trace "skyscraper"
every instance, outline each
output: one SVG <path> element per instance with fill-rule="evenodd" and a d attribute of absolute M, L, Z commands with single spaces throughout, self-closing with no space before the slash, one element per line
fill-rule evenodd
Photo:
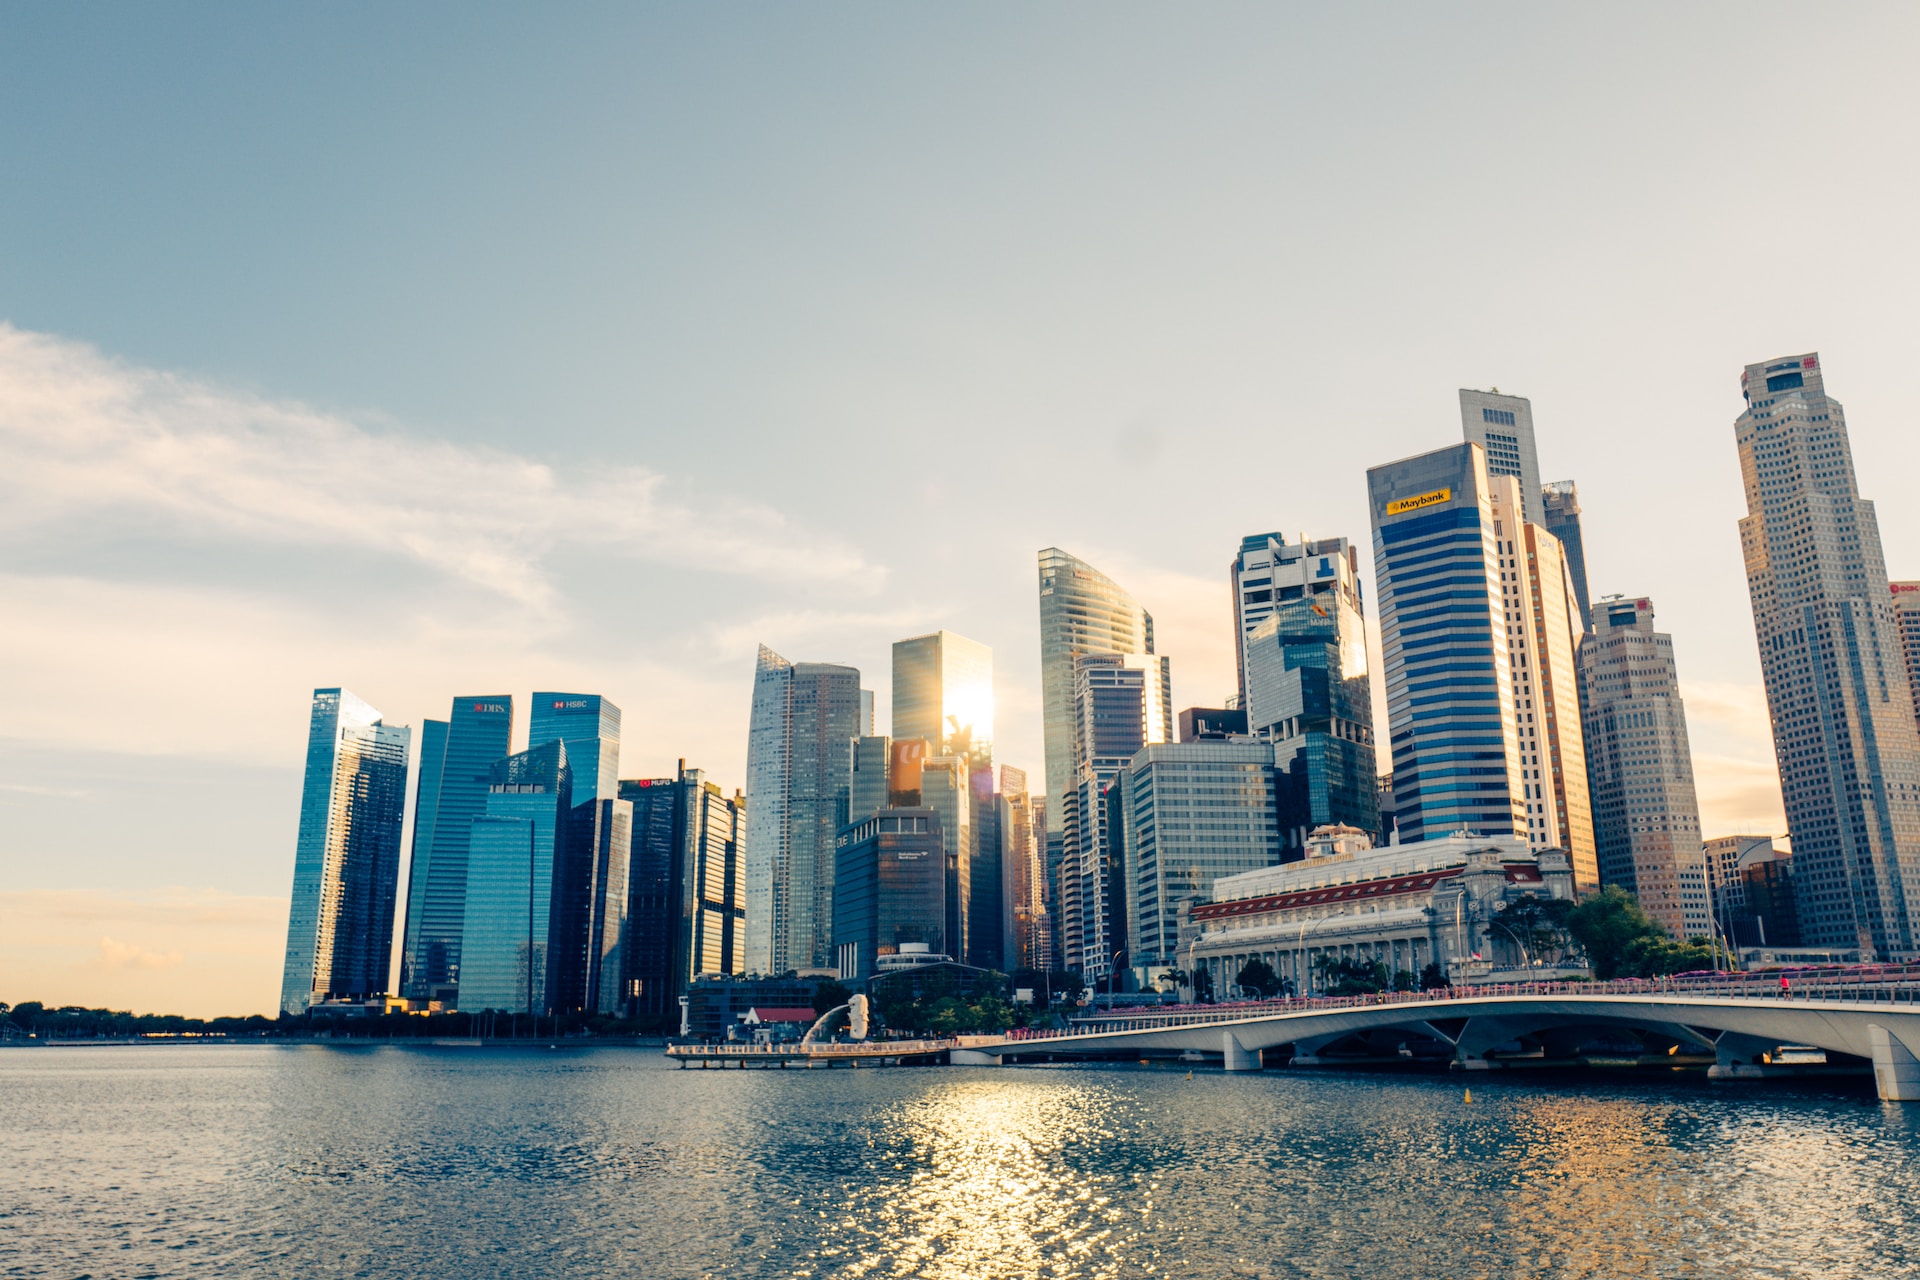
<path fill-rule="evenodd" d="M 899 955 L 904 947 L 921 946 L 937 956 L 956 952 L 947 935 L 952 915 L 939 813 L 927 807 L 887 807 L 846 827 L 837 838 L 834 938 L 839 976 L 848 981 L 865 981 L 879 971 L 886 958 Z"/>
<path fill-rule="evenodd" d="M 1577 486 L 1573 480 L 1550 482 L 1543 488 L 1544 523 L 1546 530 L 1560 541 L 1567 569 L 1571 578 L 1584 630 L 1592 628 L 1591 594 L 1584 556 L 1584 540 L 1581 525 Z"/>
<path fill-rule="evenodd" d="M 536 691 L 531 697 L 528 745 L 536 745 L 553 740 L 565 740 L 574 775 L 574 804 L 578 806 L 595 800 L 614 798 L 617 785 L 621 728 L 621 709 L 599 695 Z"/>
<path fill-rule="evenodd" d="M 627 953 L 628 1000 L 636 1017 L 677 1019 L 678 1000 L 694 977 L 744 974 L 745 894 L 740 855 L 744 837 L 744 798 L 737 792 L 730 797 L 700 769 L 688 769 L 683 761 L 674 777 L 621 781 L 618 792 L 633 808 Z"/>
<path fill-rule="evenodd" d="M 343 688 L 314 690 L 280 1004 L 282 1012 L 299 1015 L 318 999 L 360 998 L 387 991 L 411 730 L 384 725 L 380 712 Z"/>
<path fill-rule="evenodd" d="M 1915 691 L 1916 719 L 1920 723 L 1920 581 L 1894 581 L 1890 586 L 1910 686 Z"/>
<path fill-rule="evenodd" d="M 1511 476 L 1519 483 L 1524 503 L 1526 520 L 1544 526 L 1546 517 L 1530 402 L 1527 398 L 1462 388 L 1459 394 L 1464 439 L 1484 448 L 1489 477 Z"/>
<path fill-rule="evenodd" d="M 509 755 L 514 706 L 510 695 L 479 695 L 455 698 L 445 732 L 445 745 L 431 802 L 425 791 L 429 778 L 423 764 L 409 891 L 409 912 L 405 928 L 404 995 L 416 999 L 455 1000 L 457 993 L 465 903 L 468 850 L 474 819 L 485 813 L 492 765 Z M 424 820 L 430 842 L 423 845 L 419 828 Z"/>
<path fill-rule="evenodd" d="M 1520 519 L 1521 495 L 1516 480 L 1503 475 L 1490 481 L 1496 544 L 1513 548 L 1502 557 L 1500 587 L 1512 660 L 1515 712 L 1514 735 L 1519 754 L 1521 788 L 1527 799 L 1527 835 L 1535 849 L 1559 848 L 1568 852 L 1577 886 L 1584 891 L 1599 887 L 1599 878 L 1581 712 L 1577 647 L 1584 633 L 1559 542 L 1541 526 Z"/>
<path fill-rule="evenodd" d="M 1131 596 L 1095 568 L 1055 547 L 1038 552 L 1042 683 L 1047 793 L 1057 803 L 1073 785 L 1077 772 L 1075 707 L 1078 657 L 1091 653 L 1154 653 L 1153 619 Z"/>
<path fill-rule="evenodd" d="M 1801 941 L 1807 946 L 1862 950 L 1883 959 L 1912 956 L 1920 930 L 1920 739 L 1873 506 L 1858 495 L 1842 405 L 1825 394 L 1817 353 L 1749 364 L 1741 376 L 1746 408 L 1734 423 L 1748 507 L 1740 532 L 1791 838 Z"/>
<path fill-rule="evenodd" d="M 591 831 L 584 1007 L 598 1013 L 621 1014 L 628 1008 L 628 952 L 630 948 L 631 835 L 632 803 L 624 799 L 605 798 L 574 806 L 573 820 Z"/>
<path fill-rule="evenodd" d="M 891 737 L 925 739 L 931 744 L 934 755 L 961 755 L 976 763 L 991 764 L 993 732 L 993 651 L 987 646 L 945 630 L 899 641 L 892 646 Z"/>
<path fill-rule="evenodd" d="M 1044 819 L 1028 792 L 1025 770 L 1003 765 L 999 769 L 997 801 L 1001 863 L 1013 925 L 1012 955 L 1007 958 L 1008 968 L 1045 968 L 1049 963 L 1041 943 L 1046 907 L 1044 864 Z"/>
<path fill-rule="evenodd" d="M 850 783 L 849 822 L 858 822 L 889 804 L 888 762 L 891 754 L 893 739 L 888 736 L 862 735 L 852 743 L 852 769 Z"/>
<path fill-rule="evenodd" d="M 1522 786 L 1513 673 L 1513 639 L 1502 586 L 1523 540 L 1520 531 L 1496 531 L 1486 456 L 1479 445 L 1467 442 L 1368 470 L 1397 825 L 1403 843 L 1443 838 L 1463 829 L 1484 835 L 1528 833 L 1528 797 Z"/>
<path fill-rule="evenodd" d="M 1067 968 L 1080 970 L 1090 983 L 1107 977 L 1130 949 L 1127 922 L 1130 911 L 1120 835 L 1114 824 L 1118 801 L 1108 794 L 1119 775 L 1144 746 L 1173 742 L 1169 660 L 1152 654 L 1091 653 L 1078 658 L 1076 700 L 1078 775 L 1064 800 L 1063 900 Z"/>
<path fill-rule="evenodd" d="M 925 759 L 920 778 L 919 804 L 937 814 L 944 845 L 947 891 L 945 936 L 950 955 L 966 963 L 972 964 L 969 949 L 973 897 L 972 868 L 974 850 L 972 800 L 969 765 L 962 756 L 935 756 Z"/>
<path fill-rule="evenodd" d="M 484 812 L 471 819 L 464 882 L 458 1002 L 462 1009 L 541 1014 L 580 1007 L 573 990 L 583 982 L 575 972 L 584 967 L 586 940 L 570 927 L 565 902 L 570 874 L 567 862 L 572 775 L 563 741 L 555 739 L 498 761 L 490 769 Z"/>
<path fill-rule="evenodd" d="M 1356 552 L 1346 538 L 1309 540 L 1303 535 L 1290 545 L 1283 534 L 1274 532 L 1246 536 L 1230 568 L 1230 584 L 1236 623 L 1239 708 L 1247 708 L 1250 696 L 1247 673 L 1249 640 L 1254 632 L 1285 602 L 1332 591 L 1349 600 L 1356 613 L 1362 611 Z"/>
<path fill-rule="evenodd" d="M 1684 705 L 1680 697 L 1670 636 L 1655 631 L 1651 601 L 1614 598 L 1602 602 L 1593 630 L 1580 647 L 1589 773 L 1601 880 L 1634 892 L 1648 912 L 1678 938 L 1701 936 L 1710 932 L 1713 906 L 1709 869 L 1704 856 Z"/>
<path fill-rule="evenodd" d="M 1281 588 L 1289 593 L 1272 604 L 1250 631 L 1241 634 L 1243 706 L 1249 731 L 1272 743 L 1272 763 L 1278 774 L 1278 811 L 1282 844 L 1277 858 L 1304 858 L 1307 837 L 1314 828 L 1329 824 L 1353 826 L 1380 840 L 1372 704 L 1364 618 L 1358 577 L 1345 539 L 1330 539 L 1316 545 L 1329 548 L 1329 554 L 1306 558 L 1306 582 Z M 1286 568 L 1276 562 L 1271 569 L 1277 581 Z"/>
<path fill-rule="evenodd" d="M 836 837 L 848 818 L 852 743 L 858 735 L 860 710 L 859 672 L 852 667 L 819 663 L 792 663 L 761 645 L 756 672 L 749 735 L 746 830 L 747 940 L 745 959 L 748 972 L 773 975 L 792 970 L 831 967 L 832 883 Z"/>
<path fill-rule="evenodd" d="M 1274 750 L 1270 744 L 1244 737 L 1238 741 L 1167 742 L 1142 747 L 1114 782 L 1123 817 L 1119 845 L 1123 847 L 1130 915 L 1127 964 L 1151 983 L 1154 969 L 1177 966 L 1178 912 L 1182 902 L 1206 898 L 1215 879 L 1279 863 L 1282 845 L 1275 783 Z"/>

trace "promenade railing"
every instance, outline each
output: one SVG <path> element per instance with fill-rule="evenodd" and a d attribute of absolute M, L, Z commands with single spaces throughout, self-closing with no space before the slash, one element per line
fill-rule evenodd
<path fill-rule="evenodd" d="M 1802 1001 L 1920 1005 L 1920 965 L 1888 965 L 1833 969 L 1685 975 L 1664 978 L 1574 982 L 1488 983 L 1412 992 L 1382 992 L 1343 996 L 1293 996 L 1202 1005 L 1163 1006 L 1151 1011 L 1135 1009 L 1123 1014 L 1092 1014 L 1075 1017 L 1065 1029 L 1014 1029 L 1006 1034 L 1012 1040 L 1042 1040 L 1232 1022 L 1284 1013 L 1333 1011 L 1391 1005 L 1444 1007 L 1450 1003 L 1499 997 L 1706 996 Z"/>

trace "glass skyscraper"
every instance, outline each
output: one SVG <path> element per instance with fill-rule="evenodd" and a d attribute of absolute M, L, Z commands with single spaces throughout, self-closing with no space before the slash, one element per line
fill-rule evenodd
<path fill-rule="evenodd" d="M 1859 497 L 1842 406 L 1825 393 L 1818 354 L 1808 353 L 1748 365 L 1740 378 L 1747 407 L 1734 423 L 1748 509 L 1739 526 L 1791 840 L 1801 941 L 1806 946 L 1853 949 L 1884 959 L 1906 959 L 1920 949 L 1920 739 L 1873 503 Z"/>
<path fill-rule="evenodd" d="M 568 993 L 570 970 L 579 967 L 565 917 L 567 828 L 571 810 L 571 773 L 563 742 L 555 740 L 498 761 L 489 770 L 483 812 L 471 819 L 464 882 L 458 1003 L 462 1009 L 542 1013 L 578 1007 Z"/>
<path fill-rule="evenodd" d="M 931 954 L 955 954 L 946 934 L 952 914 L 949 901 L 950 877 L 945 873 L 940 815 L 933 808 L 887 808 L 846 827 L 837 838 L 834 940 L 838 970 L 843 980 L 864 981 L 878 972 L 883 961 L 911 945 L 925 946 Z"/>
<path fill-rule="evenodd" d="M 1244 704 L 1248 730 L 1272 743 L 1283 859 L 1305 857 L 1307 837 L 1315 827 L 1331 824 L 1353 826 L 1380 838 L 1371 692 L 1363 607 L 1359 580 L 1345 538 L 1313 543 L 1269 543 L 1261 549 L 1272 559 L 1242 570 L 1240 596 L 1261 595 L 1274 588 L 1258 580 L 1268 578 L 1287 594 L 1249 606 L 1261 610 L 1261 620 L 1242 635 Z M 1250 558 L 1243 544 L 1242 564 Z"/>
<path fill-rule="evenodd" d="M 429 732 L 445 735 L 437 774 L 430 776 L 423 759 L 409 892 L 409 913 L 406 921 L 403 994 L 414 999 L 454 1000 L 457 996 L 465 905 L 468 850 L 474 820 L 485 812 L 493 765 L 510 754 L 514 706 L 510 695 L 479 695 L 456 698 L 444 730 L 429 720 Z"/>
<path fill-rule="evenodd" d="M 385 726 L 378 711 L 343 688 L 314 690 L 297 844 L 280 1005 L 283 1012 L 298 1015 L 324 998 L 362 998 L 387 991 L 411 735 L 409 728 Z"/>
<path fill-rule="evenodd" d="M 858 669 L 834 664 L 790 662 L 762 645 L 757 662 L 750 722 L 746 800 L 747 970 L 764 975 L 832 966 L 832 882 L 836 839 L 848 816 L 852 743 L 859 734 L 861 705 Z"/>
<path fill-rule="evenodd" d="M 553 740 L 564 740 L 575 776 L 574 802 L 577 806 L 593 800 L 613 798 L 616 792 L 621 732 L 621 709 L 599 695 L 549 692 L 535 692 L 531 697 L 528 745 L 536 745 Z"/>
<path fill-rule="evenodd" d="M 1154 653 L 1153 621 L 1148 613 L 1126 592 L 1095 568 L 1056 547 L 1038 552 L 1042 685 L 1047 794 L 1057 802 L 1074 786 L 1080 764 L 1076 750 L 1076 717 L 1077 659 L 1089 653 Z"/>
<path fill-rule="evenodd" d="M 1127 920 L 1130 911 L 1116 823 L 1118 799 L 1108 797 L 1116 778 L 1144 747 L 1173 741 L 1169 659 L 1149 654 L 1093 653 L 1077 659 L 1075 747 L 1080 758 L 1078 776 L 1065 797 L 1061 917 L 1066 967 L 1080 970 L 1090 983 L 1104 978 L 1129 948 Z"/>
<path fill-rule="evenodd" d="M 1543 488 L 1544 526 L 1561 544 L 1567 569 L 1572 580 L 1584 630 L 1591 630 L 1593 626 L 1592 601 L 1584 556 L 1584 541 L 1580 519 L 1581 514 L 1576 483 L 1570 480 L 1547 483 Z"/>
<path fill-rule="evenodd" d="M 934 755 L 961 755 L 975 763 L 991 766 L 994 716 L 992 651 L 988 646 L 944 630 L 932 634 L 898 641 L 892 646 L 892 738 L 925 738 L 932 746 Z"/>
<path fill-rule="evenodd" d="M 1403 843 L 1443 838 L 1463 829 L 1486 835 L 1526 833 L 1528 800 L 1521 788 L 1511 641 L 1503 591 L 1507 546 L 1520 538 L 1496 535 L 1486 456 L 1477 444 L 1465 443 L 1374 468 L 1368 474 L 1389 722 L 1396 819 Z"/>
<path fill-rule="evenodd" d="M 729 797 L 700 770 L 686 768 L 683 760 L 675 777 L 621 781 L 618 788 L 633 812 L 628 955 L 629 1002 L 635 1017 L 678 1020 L 678 1001 L 692 979 L 701 975 L 738 975 L 744 973 L 745 891 L 739 856 L 744 836 L 744 801 L 738 792 Z"/>

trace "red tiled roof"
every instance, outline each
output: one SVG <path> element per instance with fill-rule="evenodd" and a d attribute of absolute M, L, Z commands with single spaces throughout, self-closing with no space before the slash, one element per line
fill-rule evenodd
<path fill-rule="evenodd" d="M 1423 872 L 1346 885 L 1330 886 L 1281 894 L 1195 906 L 1191 914 L 1194 920 L 1226 919 L 1317 904 L 1357 901 L 1429 891 L 1440 881 L 1461 875 L 1463 868 L 1455 867 L 1435 872 Z M 1542 878 L 1537 868 L 1526 864 L 1507 864 L 1502 867 L 1509 883 L 1539 883 Z"/>

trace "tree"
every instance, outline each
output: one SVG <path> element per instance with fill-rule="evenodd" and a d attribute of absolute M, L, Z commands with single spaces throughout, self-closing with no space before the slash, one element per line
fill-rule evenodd
<path fill-rule="evenodd" d="M 1411 992 L 1418 989 L 1418 980 L 1412 972 L 1407 970 L 1399 970 L 1394 973 L 1392 984 L 1392 990 L 1398 992 Z"/>
<path fill-rule="evenodd" d="M 823 980 L 815 988 L 812 1004 L 815 1015 L 823 1015 L 829 1011 L 847 1003 L 853 994 L 847 987 L 836 981 Z"/>
<path fill-rule="evenodd" d="M 1426 991 L 1444 989 L 1451 985 L 1438 963 L 1434 962 L 1425 965 L 1418 978 L 1419 989 Z"/>
<path fill-rule="evenodd" d="M 1383 962 L 1321 956 L 1314 964 L 1322 986 L 1329 994 L 1340 996 L 1377 993 L 1386 989 L 1390 981 L 1390 973 Z"/>
<path fill-rule="evenodd" d="M 1583 900 L 1568 913 L 1567 929 L 1586 953 L 1596 978 L 1607 980 L 1625 973 L 1632 974 L 1638 971 L 1637 959 L 1648 954 L 1647 949 L 1666 938 L 1666 931 L 1644 911 L 1633 895 L 1614 885 L 1609 885 Z"/>
<path fill-rule="evenodd" d="M 1628 967 L 1635 976 L 1653 977 L 1713 968 L 1717 962 L 1714 948 L 1706 937 L 1696 937 L 1684 943 L 1666 938 L 1637 940 L 1630 949 Z"/>
<path fill-rule="evenodd" d="M 1527 958 L 1553 964 L 1561 960 L 1572 946 L 1574 940 L 1569 930 L 1569 919 L 1576 906 L 1573 901 L 1529 895 L 1510 903 L 1496 917 L 1496 923 L 1524 949 Z"/>
<path fill-rule="evenodd" d="M 1263 960 L 1256 958 L 1248 962 L 1237 975 L 1236 981 L 1241 988 L 1255 992 L 1263 999 L 1271 998 L 1281 990 L 1281 982 L 1270 965 Z"/>

